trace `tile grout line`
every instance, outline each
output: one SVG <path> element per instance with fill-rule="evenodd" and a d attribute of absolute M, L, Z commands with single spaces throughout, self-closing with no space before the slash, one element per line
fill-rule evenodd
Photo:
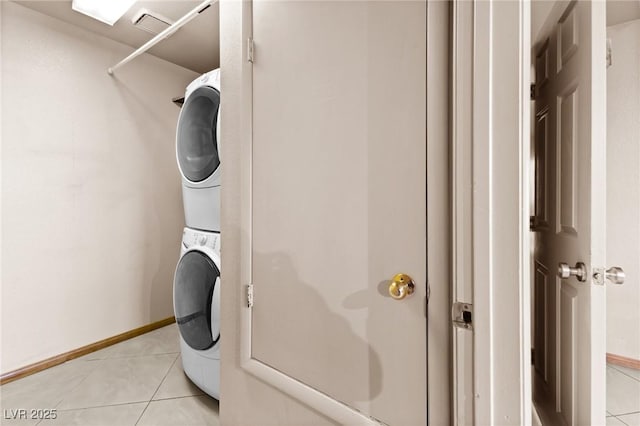
<path fill-rule="evenodd" d="M 152 396 L 150 400 L 151 402 L 153 399 L 162 385 L 166 379 L 172 369 L 176 363 L 179 357 L 180 356 L 176 356 L 176 357 L 167 371 L 165 375 L 158 386 L 156 390 Z"/>
<path fill-rule="evenodd" d="M 162 352 L 158 353 L 140 354 L 123 355 L 110 357 L 111 358 L 104 358 L 107 359 L 114 360 L 118 359 L 122 359 L 137 358 L 148 356 L 172 355 L 176 355 L 180 353 L 179 351 L 177 352 Z M 96 361 L 98 360 L 86 360 L 86 362 Z"/>
<path fill-rule="evenodd" d="M 100 364 L 104 364 L 113 361 L 115 361 L 136 358 L 141 358 L 146 356 L 151 357 L 174 355 L 170 353 L 168 354 L 156 354 L 135 356 L 118 358 L 107 358 L 95 360 L 84 360 L 79 362 L 86 363 L 92 363 L 90 370 L 85 377 L 82 378 L 79 383 L 71 388 L 67 393 L 67 394 L 71 393 L 83 384 L 100 366 Z M 128 404 L 143 403 L 147 401 L 135 401 L 118 404 L 97 405 L 95 406 L 81 407 L 62 409 L 58 408 L 65 401 L 65 395 L 55 404 L 55 408 L 61 411 L 82 410 L 80 409 L 99 408 L 105 406 L 124 405 Z"/>
<path fill-rule="evenodd" d="M 616 365 L 611 364 L 607 364 L 608 367 L 611 367 L 611 369 L 625 377 L 632 380 L 634 382 L 640 382 L 637 378 L 628 374 L 624 371 L 619 369 Z M 635 414 L 639 414 L 640 412 L 640 411 L 635 411 L 634 409 L 634 411 L 627 413 L 616 414 L 612 414 L 613 418 L 614 417 L 623 424 L 628 426 L 621 418 L 620 420 L 620 416 L 623 416 Z"/>
<path fill-rule="evenodd" d="M 89 362 L 97 364 L 91 367 L 91 371 L 75 386 L 69 391 L 71 392 L 81 386 L 84 381 L 99 368 L 99 364 L 129 359 L 136 359 L 144 357 L 167 357 L 175 354 L 169 353 L 164 354 L 155 354 L 115 358 L 107 358 L 100 360 L 86 360 L 81 362 Z M 57 408 L 64 402 L 64 398 L 55 405 L 59 412 L 92 409 L 106 407 L 125 405 L 146 403 L 150 402 L 145 399 L 138 401 L 131 401 L 113 404 L 93 405 L 62 409 Z M 160 383 L 162 383 L 166 377 L 167 373 L 166 373 Z M 171 365 L 175 363 L 174 359 Z M 154 391 L 157 392 L 158 388 Z"/>
<path fill-rule="evenodd" d="M 616 416 L 623 416 L 635 414 L 640 414 L 640 411 L 633 411 L 631 412 L 619 414 L 614 415 Z"/>
<path fill-rule="evenodd" d="M 209 398 L 211 397 L 203 393 L 202 394 L 194 395 L 187 395 L 172 397 L 160 398 L 156 400 L 153 400 L 153 402 L 161 401 L 165 401 L 179 399 L 192 398 L 196 398 L 205 397 Z"/>
<path fill-rule="evenodd" d="M 141 404 L 147 403 L 135 424 L 140 421 L 144 413 L 166 379 L 169 373 L 179 358 L 180 351 L 163 350 L 158 353 L 142 354 L 137 353 L 126 355 L 114 355 L 112 350 L 120 346 L 125 346 L 126 342 L 121 342 L 103 350 L 108 349 L 110 353 L 105 353 L 103 357 L 89 359 L 85 356 L 75 359 L 67 361 L 60 365 L 69 364 L 83 365 L 88 367 L 86 373 L 80 376 L 79 382 L 66 390 L 52 405 L 55 410 L 59 412 L 65 412 L 82 411 L 90 409 Z M 174 360 L 168 369 L 157 387 L 150 400 L 133 401 L 120 403 L 60 409 L 60 407 L 71 393 L 77 389 L 102 365 L 110 361 L 139 358 L 147 356 L 157 357 L 162 356 L 168 357 L 174 355 Z M 39 419 L 34 426 L 42 425 L 44 419 Z"/>
<path fill-rule="evenodd" d="M 97 363 L 96 365 L 92 365 L 87 374 L 80 380 L 78 384 L 74 386 L 66 392 L 66 394 L 70 394 L 82 384 L 97 368 Z M 59 410 L 59 406 L 64 402 L 65 396 L 62 396 L 55 406 L 55 410 Z M 102 360 L 99 361 L 102 362 Z"/>
<path fill-rule="evenodd" d="M 157 393 L 160 387 L 161 387 L 169 373 L 177 361 L 179 357 L 180 356 L 176 356 L 176 357 L 168 369 L 163 378 L 160 382 L 155 391 L 147 403 L 147 404 L 144 409 L 143 409 L 134 426 L 137 426 L 140 421 L 142 418 L 148 407 L 153 400 L 153 398 Z"/>
<path fill-rule="evenodd" d="M 627 423 L 620 419 L 619 417 L 615 416 L 613 417 L 624 425 L 627 426 L 628 426 Z"/>
<path fill-rule="evenodd" d="M 640 379 L 637 378 L 628 374 L 624 371 L 617 368 L 615 365 L 609 364 L 614 369 L 618 372 L 636 381 L 640 382 Z"/>
<path fill-rule="evenodd" d="M 72 387 L 67 393 L 70 393 L 78 387 L 93 373 L 96 368 L 96 366 L 92 366 L 87 374 L 80 380 L 78 384 Z M 65 411 L 57 408 L 63 403 L 65 397 L 63 396 L 55 405 L 54 409 L 57 411 Z M 41 424 L 45 419 L 40 419 L 36 424 L 35 426 L 37 426 Z M 67 361 L 68 362 L 72 361 L 70 360 L 71 361 Z M 66 362 L 65 363 L 62 364 L 66 364 Z"/>
<path fill-rule="evenodd" d="M 87 410 L 103 408 L 125 406 L 142 404 L 157 401 L 164 401 L 180 399 L 193 398 L 202 398 L 208 396 L 205 394 L 199 394 L 197 395 L 186 395 L 173 397 L 161 398 L 157 400 L 146 401 L 144 400 L 140 401 L 136 401 L 121 403 L 90 406 L 74 408 L 66 409 L 57 409 L 57 412 L 61 413 Z M 44 419 L 40 419 L 35 426 L 40 425 Z M 634 414 L 633 412 L 628 414 Z M 611 415 L 610 417 L 616 417 Z"/>
<path fill-rule="evenodd" d="M 640 414 L 640 411 L 633 411 L 633 412 L 617 414 L 613 414 L 609 417 L 614 417 L 617 419 L 623 421 L 619 418 L 622 416 L 625 416 L 637 414 Z"/>
<path fill-rule="evenodd" d="M 107 407 L 114 407 L 130 405 L 141 404 L 148 402 L 145 399 L 140 401 L 136 401 L 117 403 L 101 405 L 97 405 L 85 406 L 73 408 L 61 409 L 57 409 L 58 412 L 67 412 L 84 410 L 100 408 Z"/>

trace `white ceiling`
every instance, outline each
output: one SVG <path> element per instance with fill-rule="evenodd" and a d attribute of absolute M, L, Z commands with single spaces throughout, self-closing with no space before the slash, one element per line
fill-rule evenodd
<path fill-rule="evenodd" d="M 607 7 L 606 11 L 607 15 L 607 26 L 615 25 L 633 20 L 640 19 L 640 0 L 609 0 L 607 3 Z"/>
<path fill-rule="evenodd" d="M 72 10 L 71 5 L 71 0 L 49 0 L 45 1 L 13 0 L 21 5 L 128 45 L 136 49 L 154 36 L 132 25 L 131 19 L 142 7 L 175 21 L 202 2 L 201 1 L 185 0 L 170 0 L 138 1 L 113 27 Z M 210 7 L 171 36 L 150 49 L 148 53 L 197 72 L 203 73 L 219 67 L 219 6 L 217 2 Z"/>
<path fill-rule="evenodd" d="M 611 26 L 638 19 L 640 19 L 640 0 L 606 0 L 606 25 Z M 555 1 L 545 0 L 533 0 L 531 4 L 531 37 L 532 41 L 537 40 L 539 33 L 542 29 L 555 4 Z"/>
<path fill-rule="evenodd" d="M 199 4 L 200 0 L 169 0 L 137 1 L 127 14 L 112 27 L 72 10 L 70 0 L 12 0 L 21 5 L 86 29 L 135 48 L 140 46 L 154 36 L 131 25 L 131 18 L 143 7 L 175 21 Z M 161 42 L 147 52 L 151 54 L 197 72 L 202 73 L 219 67 L 219 5 L 217 2 L 169 38 Z M 607 26 L 614 25 L 640 18 L 640 0 L 607 0 Z M 544 18 L 551 8 L 552 1 L 538 0 L 533 2 L 532 13 L 532 36 L 535 36 L 536 21 L 544 22 Z"/>

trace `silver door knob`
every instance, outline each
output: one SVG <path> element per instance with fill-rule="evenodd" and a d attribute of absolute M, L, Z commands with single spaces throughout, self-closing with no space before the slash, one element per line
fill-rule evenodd
<path fill-rule="evenodd" d="M 560 278 L 565 279 L 569 278 L 574 275 L 578 280 L 578 281 L 582 282 L 586 281 L 586 277 L 587 273 L 585 264 L 581 262 L 577 262 L 574 268 L 565 263 L 560 263 L 558 267 L 558 272 L 557 274 Z"/>
<path fill-rule="evenodd" d="M 606 278 L 614 284 L 619 284 L 617 285 L 623 284 L 626 277 L 626 275 L 622 268 L 618 267 L 612 267 L 606 270 Z"/>

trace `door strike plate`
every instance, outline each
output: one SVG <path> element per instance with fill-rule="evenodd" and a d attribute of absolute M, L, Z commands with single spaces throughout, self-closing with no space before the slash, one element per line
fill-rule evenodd
<path fill-rule="evenodd" d="M 597 268 L 597 267 L 592 270 L 593 283 L 597 285 L 604 285 L 606 276 L 604 268 Z"/>
<path fill-rule="evenodd" d="M 473 308 L 472 304 L 461 302 L 455 302 L 452 307 L 452 321 L 454 326 L 460 328 L 469 329 L 473 329 Z"/>

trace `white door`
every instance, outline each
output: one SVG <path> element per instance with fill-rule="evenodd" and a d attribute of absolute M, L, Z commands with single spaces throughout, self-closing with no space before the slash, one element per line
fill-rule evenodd
<path fill-rule="evenodd" d="M 533 54 L 536 78 L 535 117 L 536 188 L 534 229 L 536 236 L 534 259 L 534 400 L 545 424 L 584 425 L 603 425 L 605 421 L 605 289 L 601 275 L 594 277 L 605 264 L 606 100 L 605 29 L 605 1 L 557 2 L 545 26 L 544 36 L 536 42 Z M 570 269 L 559 270 L 559 264 L 566 264 Z"/>
<path fill-rule="evenodd" d="M 341 423 L 360 424 L 380 422 L 393 425 L 425 425 L 427 416 L 426 323 L 426 1 L 363 2 L 274 2 L 258 1 L 253 3 L 253 37 L 254 41 L 251 187 L 250 264 L 253 301 L 247 370 Z M 397 288 L 390 289 L 391 279 L 400 272 L 409 276 L 398 279 Z M 412 277 L 414 288 L 406 287 Z"/>

